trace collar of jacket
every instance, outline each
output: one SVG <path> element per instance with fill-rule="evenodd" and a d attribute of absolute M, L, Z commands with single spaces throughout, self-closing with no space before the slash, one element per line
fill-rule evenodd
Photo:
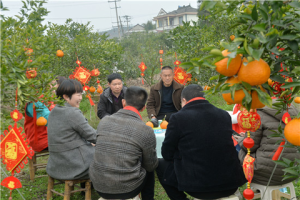
<path fill-rule="evenodd" d="M 109 87 L 105 89 L 103 93 L 103 94 L 107 99 L 108 97 L 108 99 L 112 104 L 112 101 L 113 103 L 111 94 L 111 90 Z M 127 87 L 123 86 L 122 91 L 121 95 L 120 93 L 122 99 L 123 97 L 124 99 L 124 95 L 127 89 Z"/>
<path fill-rule="evenodd" d="M 139 111 L 135 108 L 132 106 L 126 106 L 122 109 L 127 110 L 129 110 L 133 112 L 134 112 L 139 115 L 139 116 L 142 121 L 142 116 L 141 116 Z"/>
<path fill-rule="evenodd" d="M 196 104 L 210 103 L 208 101 L 204 99 L 205 100 L 198 100 L 192 101 L 186 104 L 180 111 L 184 109 L 189 108 L 191 106 L 198 105 Z"/>
<path fill-rule="evenodd" d="M 181 84 L 180 84 L 173 80 L 172 82 L 173 90 L 177 90 L 181 88 Z M 158 90 L 158 91 L 162 89 L 162 85 L 163 83 L 161 79 L 154 87 L 154 90 Z"/>

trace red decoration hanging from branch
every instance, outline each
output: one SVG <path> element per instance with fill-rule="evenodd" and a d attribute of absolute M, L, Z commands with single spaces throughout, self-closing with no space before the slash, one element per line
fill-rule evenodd
<path fill-rule="evenodd" d="M 30 68 L 26 70 L 26 77 L 29 79 L 35 78 L 37 75 L 36 68 Z"/>
<path fill-rule="evenodd" d="M 81 63 L 82 62 L 77 59 L 76 64 L 78 64 L 78 66 L 73 73 L 68 77 L 71 79 L 76 79 L 82 83 L 84 85 L 88 83 L 91 78 L 91 74 L 90 71 L 82 66 L 80 66 Z"/>
<path fill-rule="evenodd" d="M 162 58 L 163 50 L 159 50 L 160 58 L 160 60 L 161 70 L 163 66 L 163 62 L 162 64 L 163 60 Z"/>
<path fill-rule="evenodd" d="M 179 83 L 185 85 L 186 82 L 188 77 L 187 73 L 183 69 L 179 67 L 175 67 L 174 74 L 174 80 Z"/>
<path fill-rule="evenodd" d="M 23 127 L 17 127 L 17 121 L 21 120 L 23 116 L 17 109 L 17 89 L 16 91 L 15 106 L 15 110 L 11 112 L 11 118 L 15 121 L 14 126 L 10 125 L 8 126 L 8 130 L 5 130 L 3 135 L 0 136 L 1 143 L 0 144 L 0 150 L 1 152 L 0 157 L 2 160 L 2 164 L 6 165 L 6 169 L 11 172 L 12 176 L 5 178 L 1 183 L 1 185 L 10 189 L 11 190 L 10 195 L 11 200 L 12 190 L 14 189 L 22 187 L 22 186 L 19 180 L 13 176 L 15 171 L 16 171 L 18 174 L 27 162 L 27 158 L 28 156 L 31 160 L 34 153 L 31 147 L 30 148 L 27 140 L 26 142 L 26 135 L 23 133 L 22 135 Z"/>
<path fill-rule="evenodd" d="M 142 61 L 139 66 L 138 66 L 141 71 L 142 80 L 142 84 L 144 84 L 144 80 L 143 79 L 145 75 L 144 72 L 147 68 L 147 67 L 143 61 L 143 58 L 141 54 L 142 60 Z"/>

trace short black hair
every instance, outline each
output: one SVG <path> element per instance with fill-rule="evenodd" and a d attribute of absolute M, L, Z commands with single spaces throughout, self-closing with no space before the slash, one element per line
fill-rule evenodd
<path fill-rule="evenodd" d="M 122 78 L 120 74 L 116 73 L 114 73 L 110 74 L 107 78 L 107 80 L 110 84 L 113 80 L 117 79 L 120 79 L 122 82 Z"/>
<path fill-rule="evenodd" d="M 173 71 L 173 68 L 169 66 L 166 66 L 162 67 L 161 71 L 167 69 L 169 69 Z"/>
<path fill-rule="evenodd" d="M 124 98 L 126 100 L 126 104 L 129 106 L 133 106 L 134 107 L 138 110 L 140 110 L 145 106 L 148 96 L 146 90 L 140 87 L 134 86 L 132 86 L 128 88 L 125 93 Z"/>
<path fill-rule="evenodd" d="M 80 82 L 76 80 L 65 79 L 61 84 L 60 84 L 56 91 L 57 96 L 61 99 L 63 99 L 63 95 L 65 94 L 66 95 L 71 99 L 72 95 L 76 93 L 81 93 L 83 92 L 83 88 Z"/>
<path fill-rule="evenodd" d="M 66 81 L 66 78 L 62 76 L 57 76 L 56 79 L 55 79 L 57 84 L 60 85 L 65 79 Z"/>
<path fill-rule="evenodd" d="M 183 90 L 181 94 L 181 99 L 185 98 L 186 100 L 187 101 L 188 101 L 196 97 L 204 97 L 204 95 L 203 88 L 199 85 L 195 84 L 191 84 L 189 85 L 185 88 Z"/>

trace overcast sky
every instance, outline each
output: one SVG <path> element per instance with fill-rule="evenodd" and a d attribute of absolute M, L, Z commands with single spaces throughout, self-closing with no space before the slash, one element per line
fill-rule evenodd
<path fill-rule="evenodd" d="M 85 23 L 89 21 L 94 27 L 94 31 L 103 31 L 111 29 L 113 25 L 117 27 L 116 18 L 115 2 L 110 3 L 106 0 L 89 1 L 63 0 L 65 1 L 56 0 L 50 0 L 45 5 L 50 12 L 46 18 L 46 21 L 59 24 L 64 24 L 67 18 L 72 18 L 75 22 Z M 189 5 L 189 3 L 192 7 L 197 8 L 197 0 L 183 0 L 179 1 L 169 0 L 165 0 L 161 1 L 157 0 L 152 1 L 140 0 L 138 1 L 122 0 L 117 3 L 118 10 L 118 15 L 121 16 L 123 26 L 127 25 L 123 16 L 127 15 L 131 17 L 130 25 L 141 24 L 153 19 L 159 12 L 162 7 L 166 12 L 170 12 L 174 10 L 177 10 L 178 6 Z M 23 5 L 21 0 L 2 0 L 4 6 L 10 10 L 3 12 L 4 16 L 12 16 L 17 15 Z"/>

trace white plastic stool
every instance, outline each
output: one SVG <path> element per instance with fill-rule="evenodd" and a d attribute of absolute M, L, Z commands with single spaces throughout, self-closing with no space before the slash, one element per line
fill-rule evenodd
<path fill-rule="evenodd" d="M 282 185 L 274 186 L 269 186 L 267 187 L 264 185 L 257 184 L 252 182 L 250 186 L 254 188 L 259 190 L 260 191 L 260 195 L 259 196 L 255 196 L 255 198 L 260 198 L 263 200 L 278 200 L 282 199 L 279 197 L 284 197 L 290 199 L 296 199 L 295 190 L 294 186 L 292 182 Z M 272 191 L 274 190 L 278 190 L 282 188 L 285 188 L 288 187 L 290 188 L 290 195 L 279 191 L 278 192 L 276 196 L 278 197 L 272 197 Z"/>

